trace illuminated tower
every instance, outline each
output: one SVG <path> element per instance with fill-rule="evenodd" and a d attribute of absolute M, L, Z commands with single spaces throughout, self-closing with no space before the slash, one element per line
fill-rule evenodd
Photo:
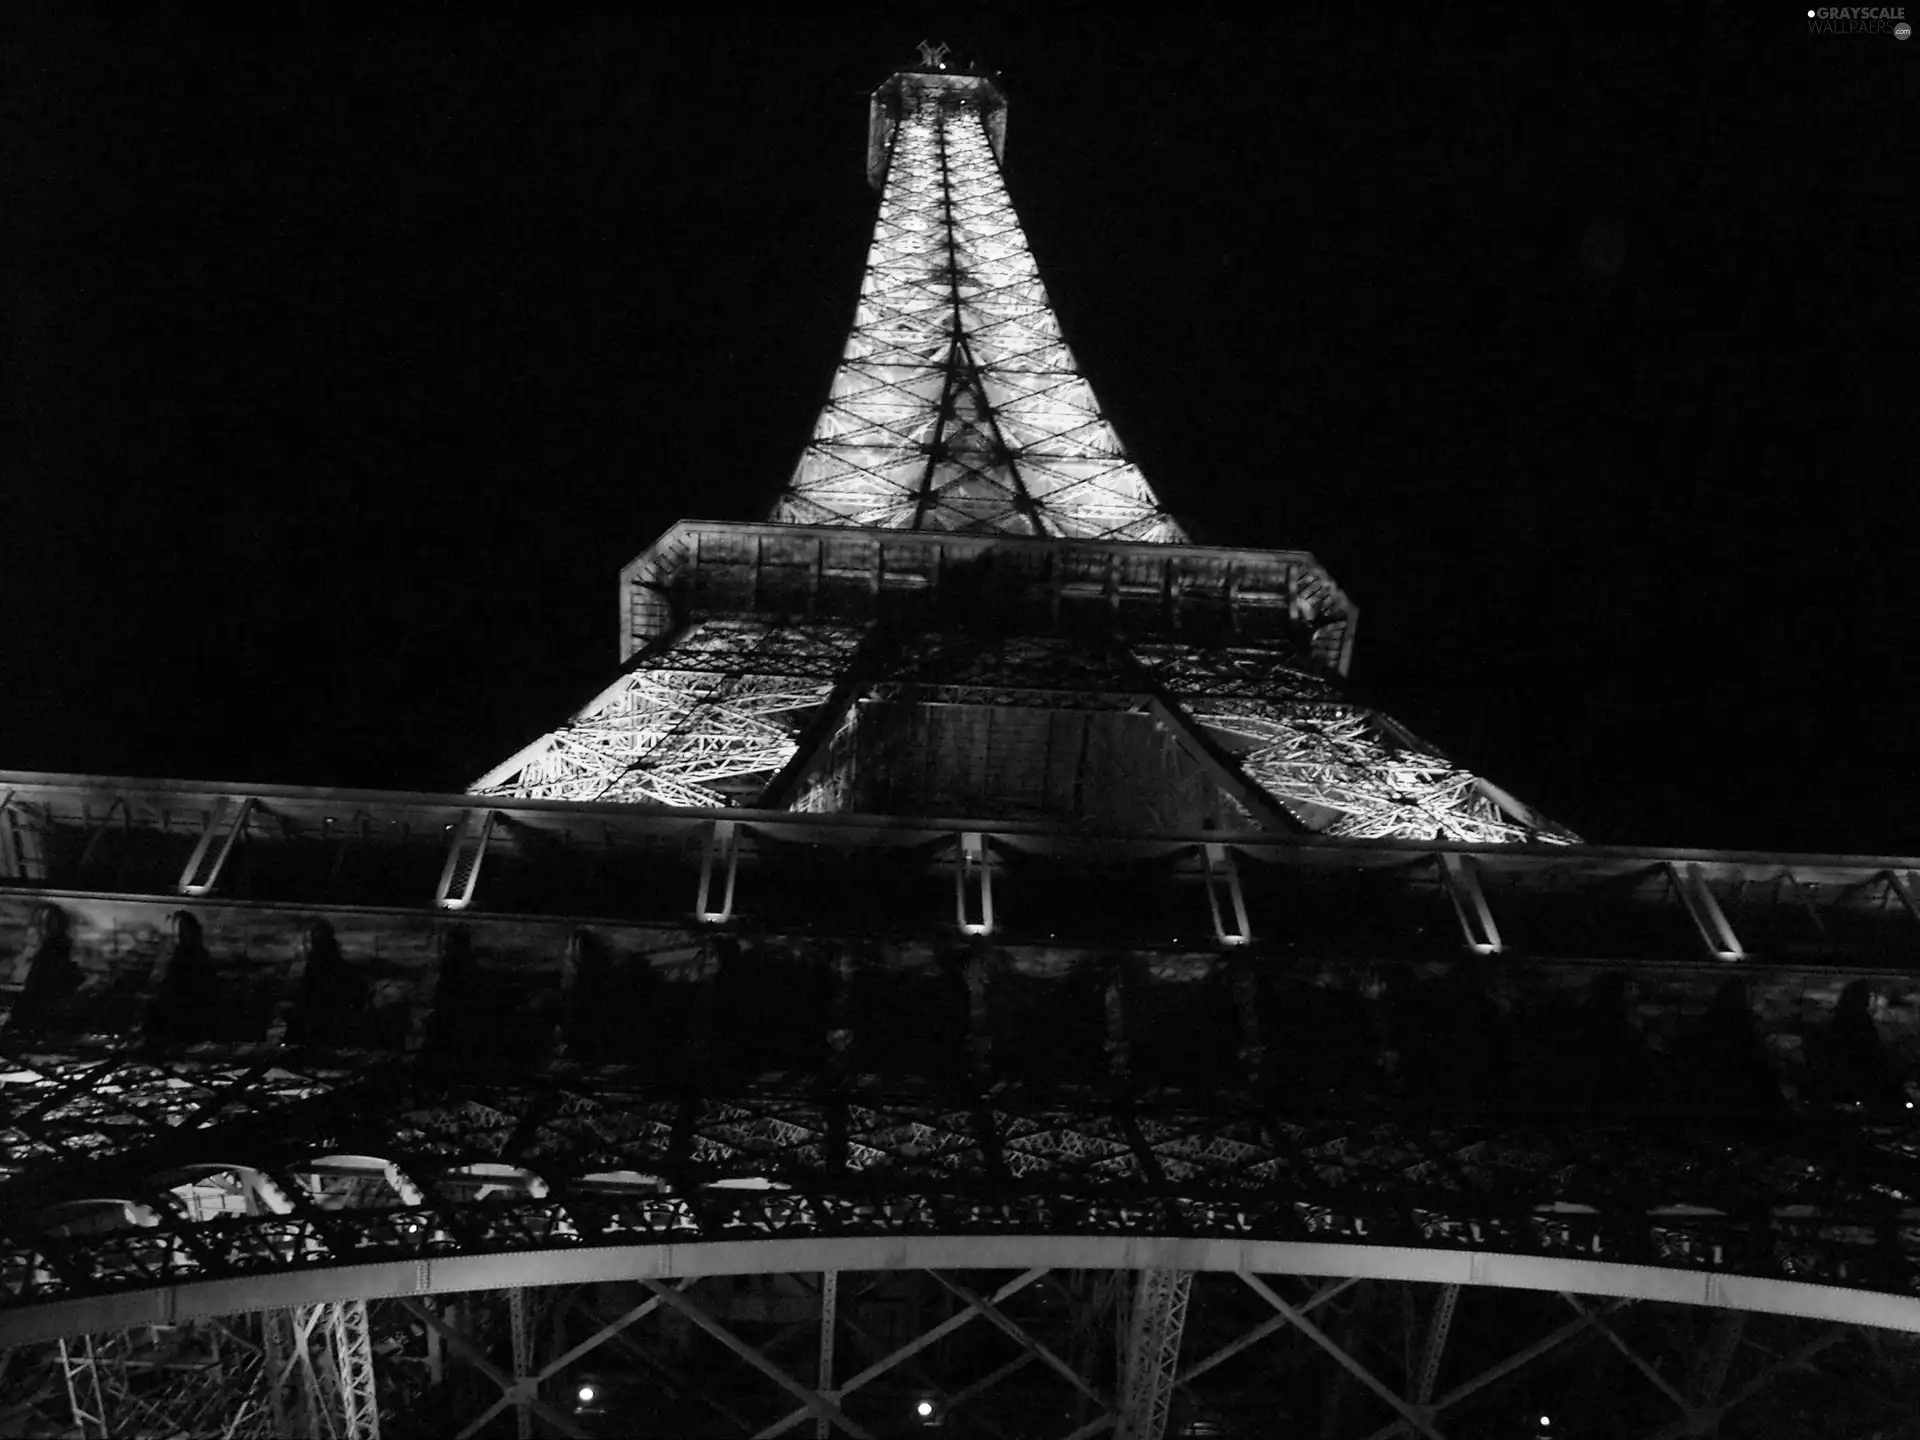
<path fill-rule="evenodd" d="M 992 78 L 951 73 L 930 57 L 924 69 L 897 74 L 873 96 L 868 170 L 881 202 L 852 332 L 813 436 L 766 523 L 682 522 L 624 570 L 623 674 L 564 724 L 479 779 L 475 794 L 684 805 L 1072 819 L 1112 825 L 1503 842 L 1569 839 L 1567 833 L 1340 690 L 1351 652 L 1356 611 L 1310 553 L 1193 546 L 1125 452 L 1063 338 L 1002 180 L 1007 104 Z"/>
<path fill-rule="evenodd" d="M 456 796 L 0 772 L 0 1433 L 268 1437 L 908 1434 L 1087 1437 L 1711 1435 L 1762 1435 L 1903 1433 L 1920 1403 L 1920 1174 L 1894 1056 L 1920 1050 L 1920 861 L 1586 846 L 1343 692 L 1355 611 L 1309 553 L 1192 545 L 1123 451 L 1062 339 L 1001 182 L 1006 107 L 998 85 L 927 52 L 874 96 L 869 164 L 881 206 L 853 330 L 815 433 L 766 521 L 681 521 L 622 572 L 622 674 L 583 709 Z"/>

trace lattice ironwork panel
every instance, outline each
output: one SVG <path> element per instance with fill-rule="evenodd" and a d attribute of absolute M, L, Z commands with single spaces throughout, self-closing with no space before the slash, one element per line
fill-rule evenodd
<path fill-rule="evenodd" d="M 292 1109 L 266 1128 L 243 1118 L 169 1137 L 83 1173 L 84 1194 L 122 1196 L 79 1215 L 39 1187 L 38 1210 L 14 1206 L 0 1255 L 0 1303 L 13 1304 L 178 1281 L 384 1259 L 675 1239 L 937 1233 L 1186 1235 L 1493 1249 L 1801 1279 L 1920 1294 L 1920 1157 L 1904 1126 L 1851 1124 L 1842 1141 L 1829 1123 L 1536 1123 L 1521 1119 L 1416 1123 L 1376 1115 L 1288 1119 L 1252 1105 L 1163 1100 L 1122 1105 L 1095 1091 L 1008 1089 L 969 1107 L 935 1091 L 874 1085 L 833 1096 L 767 1085 L 706 1099 L 626 1084 L 613 1074 L 570 1085 L 464 1082 L 388 1075 L 321 1109 Z M 194 1211 L 161 1185 L 195 1159 L 245 1167 L 286 1201 L 260 1214 Z"/>
<path fill-rule="evenodd" d="M 475 794 L 573 800 L 624 801 L 698 807 L 725 805 L 731 793 L 756 790 L 792 758 L 803 718 L 826 700 L 850 664 L 861 637 L 856 628 L 830 625 L 788 626 L 765 621 L 731 620 L 699 623 L 648 652 L 563 726 L 525 748 L 471 786 Z"/>

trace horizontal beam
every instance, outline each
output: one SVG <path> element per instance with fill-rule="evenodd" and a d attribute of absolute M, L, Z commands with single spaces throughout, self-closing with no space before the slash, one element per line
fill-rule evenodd
<path fill-rule="evenodd" d="M 295 1270 L 279 1274 L 205 1281 L 66 1300 L 0 1311 L 0 1349 L 49 1341 L 65 1335 L 344 1300 L 613 1281 L 792 1272 L 1007 1269 L 1188 1269 L 1197 1271 L 1381 1279 L 1600 1296 L 1798 1316 L 1920 1334 L 1920 1298 L 1801 1282 L 1603 1261 L 1488 1252 L 1310 1242 L 1087 1235 L 890 1235 L 566 1248 Z"/>
<path fill-rule="evenodd" d="M 533 800 L 448 793 L 361 790 L 0 770 L 0 791 L 39 817 L 79 817 L 82 804 L 100 807 L 123 797 L 137 803 L 130 823 L 143 825 L 139 807 L 197 813 L 224 797 L 254 800 L 277 820 L 408 819 L 437 838 L 465 811 L 499 811 L 503 820 L 537 829 L 610 825 L 631 835 L 703 836 L 714 819 L 726 819 L 775 837 L 817 843 L 867 843 L 885 835 L 912 845 L 969 829 L 1042 846 L 1051 838 L 1066 846 L 1085 846 L 1085 833 L 1066 825 L 961 814 L 933 816 L 842 813 L 815 815 L 782 810 L 672 808 L 640 804 Z M 1889 872 L 1902 890 L 1920 869 L 1920 857 L 1604 845 L 1494 846 L 1423 840 L 1360 840 L 1310 835 L 1278 836 L 1261 831 L 1229 832 L 1140 831 L 1101 836 L 1104 846 L 1160 849 L 1221 842 L 1268 861 L 1347 867 L 1400 867 L 1440 853 L 1472 854 L 1483 868 L 1505 874 L 1574 870 L 1622 876 L 1640 874 L 1664 862 L 1703 865 L 1709 878 L 1773 878 L 1789 867 L 1798 881 L 1811 884 L 1886 882 Z M 262 828 L 254 838 L 270 843 L 273 831 Z"/>

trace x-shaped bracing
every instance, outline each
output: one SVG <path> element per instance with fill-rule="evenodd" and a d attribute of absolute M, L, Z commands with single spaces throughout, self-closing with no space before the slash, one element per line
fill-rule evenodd
<path fill-rule="evenodd" d="M 934 1272 L 933 1277 L 962 1298 L 965 1308 L 866 1367 L 835 1389 L 839 1398 L 858 1390 L 976 1318 L 991 1313 L 1003 1329 L 1009 1331 L 1022 1344 L 1024 1361 L 1034 1359 L 1037 1343 L 1026 1340 L 1020 1328 L 998 1311 L 996 1306 L 1049 1273 L 1045 1266 L 1024 1271 L 985 1297 L 976 1296 Z M 803 1403 L 801 1407 L 759 1432 L 756 1440 L 768 1440 L 789 1430 L 819 1411 Z M 987 1386 L 978 1383 L 965 1393 L 977 1394 Z M 997 1378 L 1002 1378 L 1014 1368 L 1003 1367 Z"/>
<path fill-rule="evenodd" d="M 1724 1338 L 1725 1352 L 1715 1357 L 1713 1383 L 1695 1400 L 1680 1392 L 1628 1344 L 1613 1326 L 1582 1304 L 1578 1296 L 1563 1292 L 1561 1297 L 1681 1410 L 1680 1417 L 1655 1433 L 1651 1440 L 1678 1440 L 1682 1437 L 1708 1434 L 1726 1412 L 1754 1396 L 1785 1372 L 1805 1364 L 1811 1357 L 1839 1342 L 1846 1335 L 1846 1328 L 1838 1324 L 1748 1379 L 1739 1390 L 1723 1398 L 1718 1392 L 1723 1386 L 1736 1333 L 1730 1330 Z"/>

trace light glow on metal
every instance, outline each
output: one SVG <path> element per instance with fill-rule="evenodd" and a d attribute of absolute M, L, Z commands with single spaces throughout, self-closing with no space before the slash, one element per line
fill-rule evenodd
<path fill-rule="evenodd" d="M 784 627 L 748 620 L 705 622 L 647 653 L 561 727 L 536 741 L 474 783 L 472 793 L 542 799 L 623 801 L 700 808 L 725 806 L 725 783 L 771 777 L 794 756 L 800 719 L 826 699 L 860 637 L 850 626 Z"/>
<path fill-rule="evenodd" d="M 899 114 L 892 130 L 887 176 L 854 324 L 826 405 L 773 519 L 792 523 L 1168 542 L 1185 538 L 1125 453 L 1064 341 L 1002 179 L 988 127 L 1000 97 L 989 81 L 962 75 L 908 74 L 897 77 Z"/>
<path fill-rule="evenodd" d="M 875 154 L 886 176 L 864 284 L 847 346 L 812 439 L 770 518 L 779 524 L 1176 545 L 1185 538 L 1124 452 L 1063 340 L 999 172 L 1004 101 L 990 79 L 927 70 L 896 75 L 876 97 Z M 824 623 L 834 588 L 856 574 L 880 597 L 933 588 L 946 559 L 844 555 L 821 543 L 804 568 L 776 537 L 704 535 L 681 536 L 654 598 L 682 595 L 695 609 L 675 630 L 664 623 L 622 676 L 570 719 L 476 781 L 472 794 L 713 809 L 735 803 L 828 812 L 868 803 L 847 765 L 860 763 L 859 717 L 913 669 L 913 645 L 890 652 L 872 620 Z M 965 677 L 993 705 L 1059 705 L 1062 690 L 1136 705 L 1143 689 L 1164 696 L 1166 721 L 1251 822 L 1353 839 L 1421 839 L 1473 844 L 1565 843 L 1576 838 L 1376 712 L 1347 700 L 1317 641 L 1170 642 L 1150 632 L 1106 650 L 1051 641 L 1031 675 L 1010 660 Z M 1178 604 L 1187 591 L 1115 552 L 1074 582 L 1110 594 L 1112 606 Z M 994 932 L 991 876 L 963 855 L 956 874 L 957 929 L 973 937 Z M 1285 599 L 1294 621 L 1308 626 L 1331 583 L 1314 568 Z M 1232 946 L 1248 937 L 1227 887 L 1212 898 L 1216 938 Z M 812 720 L 840 709 L 821 750 L 788 774 Z M 1467 936 L 1477 953 L 1497 953 L 1498 932 Z M 702 904 L 703 919 L 725 921 L 732 906 Z M 1006 636 L 994 655 L 1013 657 L 1024 642 Z M 1216 580 L 1232 598 L 1240 572 L 1230 569 Z M 856 688 L 856 658 L 873 668 Z"/>

